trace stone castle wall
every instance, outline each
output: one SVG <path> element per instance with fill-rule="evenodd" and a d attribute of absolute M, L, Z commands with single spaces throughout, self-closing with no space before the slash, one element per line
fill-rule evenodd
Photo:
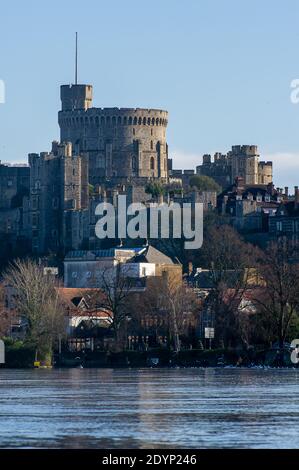
<path fill-rule="evenodd" d="M 91 108 L 92 93 L 89 86 L 83 85 L 74 85 L 70 87 L 63 86 L 61 89 L 62 109 L 59 113 L 59 122 L 62 142 L 71 142 L 77 154 L 87 153 L 89 158 L 89 180 L 93 185 L 99 182 L 104 178 L 158 177 L 166 178 L 168 173 L 167 164 L 168 151 L 166 140 L 166 131 L 168 120 L 168 112 L 156 109 L 128 108 Z"/>

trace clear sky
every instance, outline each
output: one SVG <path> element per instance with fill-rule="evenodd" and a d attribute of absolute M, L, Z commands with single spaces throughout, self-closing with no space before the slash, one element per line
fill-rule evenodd
<path fill-rule="evenodd" d="M 170 156 L 174 158 L 174 167 L 192 168 L 201 163 L 202 153 L 227 152 L 233 144 L 258 144 L 262 160 L 274 159 L 274 182 L 281 186 L 299 184 L 299 105 L 292 104 L 290 98 L 290 82 L 299 76 L 299 2 L 295 0 L 184 0 L 91 0 L 87 1 L 65 0 L 45 2 L 34 0 L 0 0 L 0 79 L 6 84 L 6 103 L 0 105 L 0 160 L 15 162 L 27 161 L 27 153 L 48 150 L 52 140 L 60 138 L 56 115 L 60 105 L 59 86 L 74 81 L 74 33 L 79 32 L 79 82 L 92 84 L 94 88 L 94 105 L 101 107 L 153 107 L 167 109 L 169 113 L 168 139 Z"/>

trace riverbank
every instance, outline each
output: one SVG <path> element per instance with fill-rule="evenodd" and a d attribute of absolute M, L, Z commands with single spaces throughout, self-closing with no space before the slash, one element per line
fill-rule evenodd
<path fill-rule="evenodd" d="M 53 367 L 66 368 L 78 367 L 89 368 L 144 368 L 149 367 L 153 368 L 174 367 L 214 367 L 237 366 L 249 367 L 253 366 L 282 367 L 295 367 L 291 361 L 290 352 L 287 348 L 283 352 L 278 352 L 277 349 L 259 350 L 225 349 L 203 350 L 183 350 L 178 353 L 165 349 L 156 349 L 147 351 L 123 351 L 118 353 L 106 351 L 62 352 L 61 354 L 55 353 L 52 362 Z M 35 349 L 29 346 L 16 347 L 12 345 L 6 347 L 6 363 L 4 367 L 9 368 L 33 368 L 35 360 Z M 41 362 L 41 366 L 45 365 Z"/>

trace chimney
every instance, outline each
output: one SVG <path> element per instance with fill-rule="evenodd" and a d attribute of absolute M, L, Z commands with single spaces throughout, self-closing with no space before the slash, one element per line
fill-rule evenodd
<path fill-rule="evenodd" d="M 289 188 L 287 187 L 285 187 L 285 195 L 288 199 L 289 192 Z"/>

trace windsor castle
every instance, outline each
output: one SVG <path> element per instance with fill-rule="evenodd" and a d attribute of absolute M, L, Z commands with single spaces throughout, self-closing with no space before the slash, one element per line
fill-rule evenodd
<path fill-rule="evenodd" d="M 71 249 L 95 249 L 100 242 L 95 236 L 95 208 L 99 202 L 108 201 L 116 205 L 119 194 L 127 195 L 128 203 L 149 201 L 151 197 L 145 189 L 150 182 L 157 181 L 166 187 L 175 184 L 181 186 L 179 197 L 183 198 L 187 190 L 190 177 L 195 174 L 195 170 L 180 170 L 172 168 L 172 160 L 168 155 L 166 132 L 168 121 L 168 112 L 160 109 L 126 108 L 93 108 L 93 89 L 91 85 L 62 85 L 61 90 L 61 109 L 58 114 L 60 130 L 60 141 L 54 141 L 50 152 L 31 153 L 28 160 L 29 166 L 0 164 L 0 233 L 7 241 L 7 253 L 21 246 L 26 250 L 36 254 L 63 253 Z M 256 146 L 234 146 L 227 155 L 216 154 L 213 162 L 209 155 L 204 155 L 202 165 L 197 167 L 196 173 L 212 177 L 224 188 L 231 184 L 235 176 L 242 176 L 246 184 L 257 184 L 266 185 L 272 182 L 272 162 L 260 162 Z M 169 195 L 164 194 L 165 203 L 170 201 Z"/>

